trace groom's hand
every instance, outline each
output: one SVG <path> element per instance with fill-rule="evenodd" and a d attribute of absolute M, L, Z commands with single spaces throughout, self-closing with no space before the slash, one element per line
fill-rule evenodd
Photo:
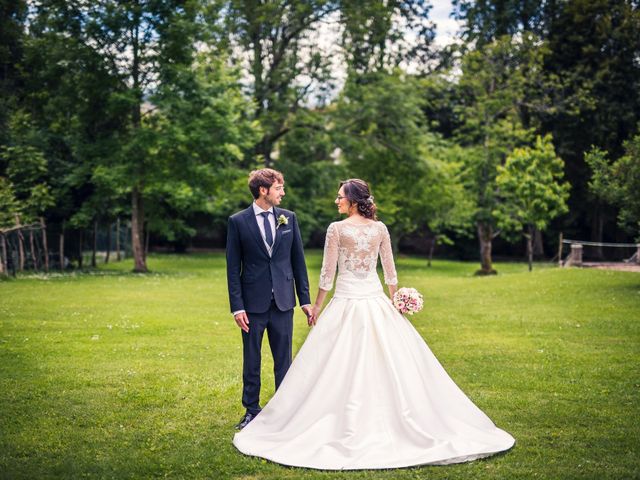
<path fill-rule="evenodd" d="M 244 332 L 248 333 L 249 331 L 249 320 L 247 315 L 246 312 L 241 312 L 233 316 L 237 324 Z"/>

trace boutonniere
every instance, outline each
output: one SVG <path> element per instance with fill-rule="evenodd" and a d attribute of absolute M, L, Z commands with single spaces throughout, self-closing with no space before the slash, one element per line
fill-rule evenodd
<path fill-rule="evenodd" d="M 275 228 L 279 228 L 282 225 L 288 225 L 288 219 L 286 216 L 282 215 L 280 215 L 277 220 L 277 227 Z"/>

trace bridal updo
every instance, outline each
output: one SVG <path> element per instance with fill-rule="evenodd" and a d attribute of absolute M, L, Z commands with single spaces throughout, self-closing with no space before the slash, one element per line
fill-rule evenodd
<path fill-rule="evenodd" d="M 366 218 L 374 220 L 377 220 L 376 212 L 377 208 L 374 202 L 374 198 L 371 194 L 368 184 L 364 181 L 359 179 L 348 179 L 340 183 L 340 187 L 344 187 L 344 195 L 351 204 L 356 204 L 359 213 Z"/>

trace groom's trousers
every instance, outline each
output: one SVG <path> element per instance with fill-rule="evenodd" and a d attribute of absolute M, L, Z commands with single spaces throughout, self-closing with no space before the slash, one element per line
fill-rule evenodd
<path fill-rule="evenodd" d="M 274 362 L 275 389 L 278 388 L 288 370 L 292 359 L 293 310 L 280 311 L 272 299 L 270 309 L 263 313 L 255 313 L 247 312 L 249 322 L 249 333 L 242 331 L 243 345 L 243 387 L 242 402 L 248 413 L 256 414 L 260 412 L 261 408 L 259 401 L 261 382 L 260 376 L 261 370 L 261 348 L 264 332 L 266 330 Z"/>

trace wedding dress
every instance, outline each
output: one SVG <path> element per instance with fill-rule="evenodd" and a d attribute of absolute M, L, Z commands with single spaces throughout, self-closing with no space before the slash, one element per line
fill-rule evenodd
<path fill-rule="evenodd" d="M 486 415 L 472 403 L 450 378 L 411 323 L 397 311 L 384 292 L 376 271 L 377 260 L 380 255 L 386 284 L 397 285 L 397 281 L 388 231 L 384 223 L 372 221 L 364 225 L 343 221 L 332 223 L 328 228 L 319 287 L 325 290 L 331 290 L 337 265 L 338 273 L 334 295 L 311 330 L 278 390 L 258 416 L 233 438 L 233 443 L 243 453 L 268 459 L 284 465 L 333 470 L 394 468 L 427 464 L 449 464 L 469 461 L 507 450 L 514 445 L 514 437 L 494 425 Z"/>

